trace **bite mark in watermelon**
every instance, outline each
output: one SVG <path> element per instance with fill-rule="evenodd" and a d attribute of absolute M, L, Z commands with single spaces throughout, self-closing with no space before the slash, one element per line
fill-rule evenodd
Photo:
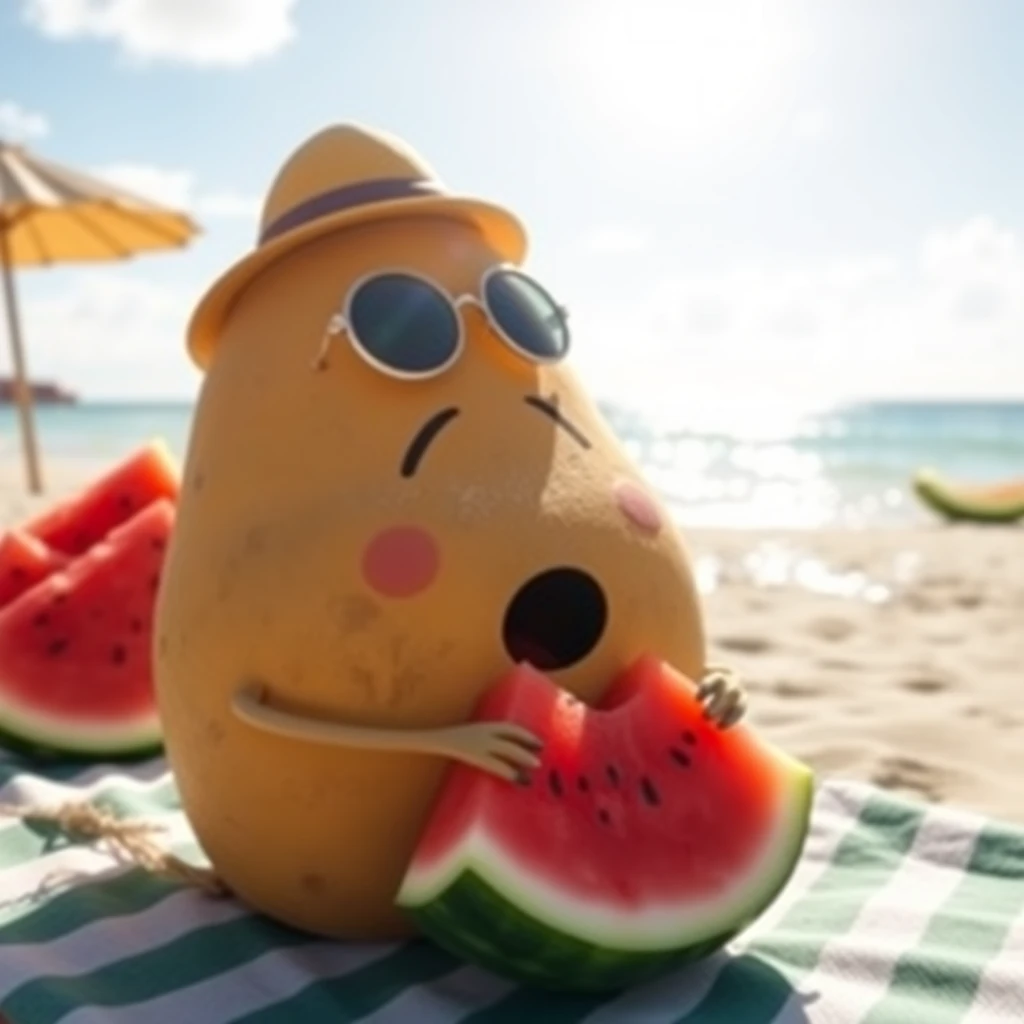
<path fill-rule="evenodd" d="M 154 501 L 165 498 L 177 501 L 180 484 L 178 470 L 165 445 L 160 441 L 152 441 L 116 465 L 75 495 L 54 505 L 24 525 L 22 529 L 58 551 L 71 555 L 80 555 Z"/>
<path fill-rule="evenodd" d="M 587 707 L 530 666 L 519 666 L 483 697 L 474 719 L 516 722 L 543 740 L 542 764 L 522 787 L 460 763 L 452 766 L 396 898 L 438 944 L 470 962 L 523 982 L 578 991 L 619 989 L 716 950 L 758 917 L 784 887 L 800 856 L 809 826 L 813 779 L 810 769 L 762 741 L 745 723 L 723 730 L 705 718 L 692 684 L 655 658 L 641 658 L 613 684 L 599 709 Z"/>
<path fill-rule="evenodd" d="M 158 750 L 162 740 L 152 676 L 152 631 L 156 592 L 174 520 L 175 506 L 168 499 L 155 500 L 93 547 L 0 610 L 0 730 L 7 745 L 60 754 L 118 756 L 133 756 Z"/>
<path fill-rule="evenodd" d="M 69 557 L 51 548 L 47 544 L 21 529 L 9 529 L 0 538 L 0 607 L 5 606 L 36 584 L 67 564 Z"/>

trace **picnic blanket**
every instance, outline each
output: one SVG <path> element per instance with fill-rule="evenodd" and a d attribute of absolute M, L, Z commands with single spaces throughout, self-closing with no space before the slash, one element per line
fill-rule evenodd
<path fill-rule="evenodd" d="M 966 814 L 899 799 L 870 786 L 828 781 L 819 787 L 806 851 L 788 887 L 765 915 L 721 954 L 639 989 L 612 997 L 570 998 L 525 990 L 458 962 L 426 942 L 370 946 L 313 940 L 252 915 L 232 900 L 213 900 L 114 861 L 100 849 L 70 842 L 45 827 L 0 818 L 0 1011 L 14 1024 L 293 1024 L 299 1022 L 397 1024 L 670 1024 L 1021 1024 L 1024 1020 L 1024 830 Z M 88 797 L 122 815 L 159 820 L 176 852 L 198 856 L 164 763 L 157 759 L 129 769 L 106 766 L 38 774 L 11 760 L 0 762 L 0 802 L 49 803 Z"/>

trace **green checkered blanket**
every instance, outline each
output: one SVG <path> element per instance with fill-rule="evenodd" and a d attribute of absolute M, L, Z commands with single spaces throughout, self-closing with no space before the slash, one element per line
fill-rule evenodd
<path fill-rule="evenodd" d="M 232 900 L 212 900 L 119 863 L 91 845 L 70 843 L 52 829 L 0 818 L 0 1010 L 15 1024 L 270 1024 L 304 1022 L 383 1024 L 537 1024 L 565 1022 L 645 1024 L 1007 1024 L 1024 1022 L 1024 831 L 991 820 L 898 799 L 872 787 L 829 781 L 819 787 L 806 851 L 786 891 L 760 920 L 721 954 L 652 984 L 611 998 L 563 998 L 521 989 L 455 960 L 429 944 L 349 945 L 311 939 L 251 915 Z M 176 851 L 198 857 L 164 764 L 157 760 L 129 769 L 106 766 L 39 774 L 11 760 L 0 762 L 0 803 L 50 804 L 87 797 L 122 815 L 158 820 Z"/>

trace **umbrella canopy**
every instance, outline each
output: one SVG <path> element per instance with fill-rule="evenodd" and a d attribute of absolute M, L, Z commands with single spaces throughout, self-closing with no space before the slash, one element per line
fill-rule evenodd
<path fill-rule="evenodd" d="M 0 142 L 0 265 L 10 341 L 15 394 L 19 414 L 29 489 L 34 495 L 43 491 L 29 382 L 20 330 L 13 268 L 124 259 L 143 252 L 185 246 L 200 230 L 187 215 L 161 206 L 82 173 L 45 160 L 28 152 L 25 148 Z"/>

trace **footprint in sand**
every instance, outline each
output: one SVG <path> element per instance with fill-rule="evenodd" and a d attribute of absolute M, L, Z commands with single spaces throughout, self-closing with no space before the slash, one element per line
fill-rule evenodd
<path fill-rule="evenodd" d="M 941 802 L 942 794 L 939 775 L 933 768 L 913 758 L 893 756 L 883 758 L 871 774 L 871 781 L 883 788 L 900 792 L 934 802 Z"/>
<path fill-rule="evenodd" d="M 984 707 L 976 705 L 969 705 L 963 712 L 964 718 L 980 718 L 988 720 L 998 728 L 1011 730 L 1019 728 L 1024 722 L 1024 716 L 1003 709 L 999 707 Z"/>
<path fill-rule="evenodd" d="M 809 622 L 808 631 L 813 635 L 825 640 L 833 642 L 845 640 L 856 631 L 856 626 L 847 619 L 836 617 L 822 617 Z"/>
<path fill-rule="evenodd" d="M 899 684 L 902 688 L 912 692 L 925 694 L 938 692 L 947 689 L 949 685 L 945 680 L 931 676 L 916 676 L 904 680 Z"/>
<path fill-rule="evenodd" d="M 821 692 L 821 687 L 816 683 L 810 681 L 790 680 L 779 680 L 773 684 L 772 691 L 779 696 L 786 698 L 804 698 L 816 696 Z"/>
<path fill-rule="evenodd" d="M 743 635 L 722 637 L 717 640 L 717 646 L 727 651 L 744 654 L 761 654 L 770 651 L 774 645 L 764 637 Z"/>
<path fill-rule="evenodd" d="M 914 612 L 925 613 L 933 612 L 943 608 L 946 602 L 939 599 L 928 592 L 920 591 L 910 591 L 903 596 L 903 603 Z"/>

